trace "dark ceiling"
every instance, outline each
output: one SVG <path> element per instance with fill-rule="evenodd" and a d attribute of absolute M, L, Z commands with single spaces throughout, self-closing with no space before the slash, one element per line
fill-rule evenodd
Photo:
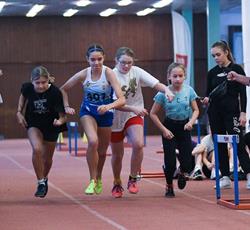
<path fill-rule="evenodd" d="M 45 4 L 46 8 L 39 13 L 38 16 L 59 16 L 63 14 L 69 8 L 77 9 L 80 11 L 75 15 L 98 15 L 102 11 L 108 8 L 114 8 L 118 9 L 117 14 L 130 14 L 130 15 L 134 14 L 138 11 L 142 10 L 146 8 L 152 7 L 152 4 L 157 2 L 160 0 L 133 0 L 133 3 L 131 5 L 122 7 L 117 5 L 118 0 L 93 0 L 91 5 L 84 7 L 78 7 L 74 4 L 77 0 L 6 0 L 7 3 L 3 9 L 0 13 L 0 16 L 24 16 L 34 4 Z M 170 5 L 160 9 L 158 9 L 152 14 L 161 14 L 168 13 L 172 10 L 180 11 L 184 9 L 188 9 L 192 8 L 195 13 L 206 12 L 206 0 L 174 0 L 174 2 Z M 241 0 L 217 0 L 220 1 L 220 7 L 221 11 L 225 11 L 240 12 L 241 6 Z"/>

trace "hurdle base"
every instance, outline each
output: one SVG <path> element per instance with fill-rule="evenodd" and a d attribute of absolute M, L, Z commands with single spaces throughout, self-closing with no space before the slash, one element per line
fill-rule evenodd
<path fill-rule="evenodd" d="M 233 199 L 218 199 L 217 202 L 217 204 L 224 206 L 231 209 L 240 210 L 250 210 L 250 199 L 241 199 L 240 198 L 239 203 L 240 204 L 236 205 Z"/>
<path fill-rule="evenodd" d="M 139 174 L 140 178 L 165 178 L 165 174 L 164 173 L 156 172 L 150 172 L 146 173 L 141 173 Z"/>

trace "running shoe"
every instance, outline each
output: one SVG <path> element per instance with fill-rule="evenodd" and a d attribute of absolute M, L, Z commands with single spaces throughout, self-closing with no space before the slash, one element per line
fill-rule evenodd
<path fill-rule="evenodd" d="M 97 179 L 96 185 L 95 188 L 95 193 L 98 195 L 102 193 L 103 188 L 102 184 L 102 180 L 101 179 Z"/>
<path fill-rule="evenodd" d="M 44 178 L 45 186 L 45 197 L 47 195 L 48 189 L 48 178 Z"/>
<path fill-rule="evenodd" d="M 183 173 L 179 173 L 178 175 L 178 179 L 177 184 L 178 184 L 178 188 L 182 190 L 183 189 L 185 188 L 186 184 L 186 178 L 184 174 Z"/>
<path fill-rule="evenodd" d="M 85 190 L 85 194 L 88 195 L 92 195 L 96 192 L 95 191 L 96 184 L 94 179 L 90 180 L 90 182 L 88 186 Z"/>
<path fill-rule="evenodd" d="M 122 186 L 120 185 L 122 184 L 115 184 L 112 189 L 112 196 L 115 198 L 121 198 L 123 196 L 123 192 L 124 190 Z"/>
<path fill-rule="evenodd" d="M 221 178 L 220 179 L 219 183 L 220 189 L 230 189 L 231 187 L 231 181 L 229 177 L 227 176 L 224 176 Z M 216 186 L 213 187 L 216 188 Z"/>
<path fill-rule="evenodd" d="M 193 174 L 192 178 L 194 179 L 192 180 L 199 180 L 197 181 L 203 180 L 203 178 L 202 173 L 200 169 L 196 170 Z"/>
<path fill-rule="evenodd" d="M 35 197 L 37 197 L 44 198 L 46 195 L 46 187 L 44 183 L 39 183 L 37 187 L 37 190 L 35 194 L 34 193 Z"/>
<path fill-rule="evenodd" d="M 173 189 L 173 185 L 167 185 L 166 190 L 165 197 L 170 198 L 174 198 L 175 196 L 174 190 Z"/>
<path fill-rule="evenodd" d="M 134 194 L 138 193 L 139 189 L 138 188 L 136 179 L 130 179 L 128 182 L 127 188 L 130 193 Z"/>

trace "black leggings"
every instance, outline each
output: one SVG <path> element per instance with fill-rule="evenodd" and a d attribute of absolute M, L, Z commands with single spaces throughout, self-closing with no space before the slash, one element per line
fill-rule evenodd
<path fill-rule="evenodd" d="M 210 125 L 212 134 L 228 134 L 232 135 L 234 134 L 239 136 L 239 144 L 237 145 L 238 155 L 239 162 L 243 170 L 246 174 L 250 172 L 250 161 L 248 153 L 246 152 L 245 145 L 242 133 L 242 128 L 239 124 L 239 113 L 233 113 L 217 110 L 215 110 L 212 106 L 208 112 Z M 219 166 L 222 176 L 229 176 L 230 173 L 229 168 L 229 158 L 228 153 L 227 144 L 218 143 L 219 159 Z"/>
<path fill-rule="evenodd" d="M 172 184 L 173 180 L 173 176 L 176 169 L 176 149 L 180 150 L 179 151 L 179 156 L 178 158 L 180 162 L 180 166 L 181 172 L 183 172 L 190 173 L 192 169 L 192 149 L 191 132 L 186 130 L 184 130 L 184 126 L 188 121 L 189 120 L 181 121 L 175 121 L 167 118 L 163 123 L 163 125 L 173 133 L 174 137 L 174 138 L 170 139 L 170 140 L 163 137 L 162 138 L 163 148 L 164 152 L 164 156 L 165 172 L 167 184 Z"/>

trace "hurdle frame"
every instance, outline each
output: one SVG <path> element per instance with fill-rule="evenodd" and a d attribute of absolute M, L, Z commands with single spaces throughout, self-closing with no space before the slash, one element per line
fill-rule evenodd
<path fill-rule="evenodd" d="M 217 204 L 222 205 L 229 208 L 239 210 L 250 210 L 250 199 L 240 199 L 239 191 L 238 170 L 238 160 L 237 147 L 237 143 L 239 143 L 239 136 L 237 135 L 224 135 L 214 134 L 213 137 L 214 142 L 215 162 L 216 185 L 216 194 Z M 221 190 L 219 184 L 220 177 L 219 174 L 219 160 L 218 143 L 232 143 L 233 149 L 233 157 L 234 167 L 233 165 L 234 171 L 234 199 L 222 199 L 221 194 Z"/>
<path fill-rule="evenodd" d="M 75 156 L 77 156 L 78 146 L 78 122 L 69 122 L 67 123 L 68 131 L 68 142 L 69 150 L 69 154 L 71 154 L 72 150 L 72 145 L 71 141 L 72 137 L 72 128 L 75 128 L 73 129 L 74 133 L 74 146 Z"/>

